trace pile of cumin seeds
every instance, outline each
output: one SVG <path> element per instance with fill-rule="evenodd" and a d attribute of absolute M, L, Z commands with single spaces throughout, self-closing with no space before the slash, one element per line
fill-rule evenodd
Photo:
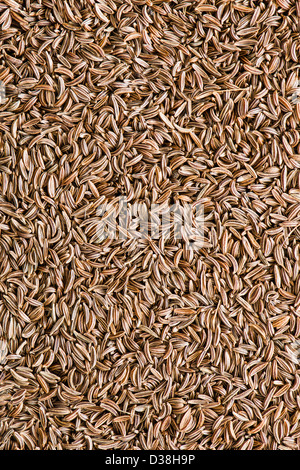
<path fill-rule="evenodd" d="M 299 69 L 300 47 L 300 0 L 186 0 L 23 0 L 0 0 L 0 449 L 44 450 L 101 449 L 261 450 L 300 449 L 299 353 L 300 349 L 300 155 L 299 134 L 300 114 Z M 121 196 L 147 204 L 203 203 L 205 216 L 205 242 L 201 250 L 188 250 L 184 239 L 96 239 L 99 203 L 113 203 Z"/>

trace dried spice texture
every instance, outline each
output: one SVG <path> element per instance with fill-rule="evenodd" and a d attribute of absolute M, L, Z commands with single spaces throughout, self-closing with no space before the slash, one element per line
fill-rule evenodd
<path fill-rule="evenodd" d="M 300 219 L 300 95 L 298 88 L 300 48 L 300 2 L 292 0 L 199 0 L 195 1 L 121 0 L 0 0 L 0 449 L 289 449 L 300 450 L 300 370 L 297 350 L 300 327 L 299 223 Z M 202 202 L 205 213 L 205 243 L 199 251 L 188 250 L 184 241 L 174 239 L 97 239 L 98 204 L 115 200 L 125 195 L 131 203 L 142 200 L 146 205 Z"/>

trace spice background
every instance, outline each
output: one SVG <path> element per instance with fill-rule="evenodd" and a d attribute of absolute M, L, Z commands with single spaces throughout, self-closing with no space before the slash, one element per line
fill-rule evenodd
<path fill-rule="evenodd" d="M 66 0 L 0 0 L 0 80 L 6 91 L 0 103 L 0 449 L 134 449 L 183 449 L 300 450 L 300 369 L 297 349 L 300 332 L 300 95 L 298 87 L 300 56 L 300 2 L 291 0 L 195 0 Z M 97 205 L 114 200 L 125 195 L 128 201 L 163 204 L 202 202 L 205 214 L 205 242 L 201 250 L 188 250 L 184 240 L 166 239 L 97 239 Z"/>

